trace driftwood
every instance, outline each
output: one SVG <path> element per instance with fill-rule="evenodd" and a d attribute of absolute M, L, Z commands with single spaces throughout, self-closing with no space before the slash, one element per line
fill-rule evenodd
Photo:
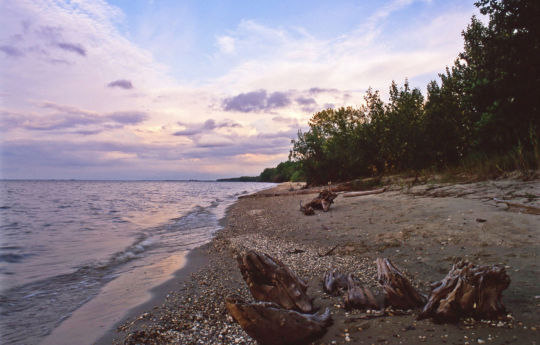
<path fill-rule="evenodd" d="M 281 262 L 263 253 L 258 253 L 254 251 L 250 251 L 238 258 L 238 262 L 241 273 L 255 299 L 261 301 L 274 302 L 287 309 L 300 311 L 305 313 L 309 313 L 313 311 L 312 301 L 306 294 L 307 288 L 307 284 L 292 271 Z"/>
<path fill-rule="evenodd" d="M 347 281 L 347 276 L 338 272 L 335 270 L 328 270 L 325 274 L 323 280 L 323 290 L 327 293 L 331 295 L 337 295 L 341 291 L 347 289 L 348 286 Z"/>
<path fill-rule="evenodd" d="M 312 206 L 309 205 L 303 206 L 302 201 L 300 201 L 300 211 L 304 213 L 304 215 L 314 215 L 315 213 L 315 212 Z"/>
<path fill-rule="evenodd" d="M 497 198 L 492 199 L 497 203 L 505 203 L 508 207 L 508 209 L 515 208 L 517 208 L 521 210 L 525 213 L 537 215 L 540 215 L 540 208 L 536 207 L 508 201 L 499 199 Z"/>
<path fill-rule="evenodd" d="M 386 258 L 377 258 L 376 262 L 378 274 L 378 280 L 383 289 L 385 297 L 385 306 L 390 306 L 399 309 L 412 309 L 421 307 L 426 303 L 426 298 L 415 290 L 407 278 Z"/>
<path fill-rule="evenodd" d="M 348 274 L 347 279 L 347 292 L 344 297 L 344 302 L 346 310 L 355 309 L 379 309 L 379 306 L 372 292 L 367 288 L 361 285 L 355 278 L 352 274 Z"/>
<path fill-rule="evenodd" d="M 319 195 L 304 206 L 301 205 L 301 210 L 304 214 L 309 215 L 314 213 L 311 212 L 315 209 L 321 209 L 325 212 L 329 210 L 330 206 L 333 202 L 333 200 L 339 195 L 329 190 L 324 190 L 319 193 Z"/>
<path fill-rule="evenodd" d="M 341 245 L 338 244 L 336 245 L 329 250 L 323 254 L 318 254 L 319 257 L 323 257 L 331 255 L 335 250 L 336 249 Z"/>
<path fill-rule="evenodd" d="M 510 284 L 510 279 L 503 267 L 495 266 L 476 266 L 466 261 L 460 261 L 454 265 L 445 278 L 432 284 L 432 290 L 428 301 L 418 318 L 422 319 L 431 317 L 437 322 L 456 322 L 462 317 L 472 317 L 480 319 L 496 319 L 505 314 L 505 308 L 501 301 L 502 293 Z"/>
<path fill-rule="evenodd" d="M 329 309 L 326 309 L 324 313 L 320 314 L 303 314 L 295 311 L 283 309 L 271 302 L 246 303 L 238 296 L 228 296 L 226 299 L 226 307 L 232 316 L 248 334 L 262 345 L 283 345 L 308 344 L 320 337 L 326 332 L 326 328 L 332 324 Z"/>
<path fill-rule="evenodd" d="M 386 188 L 383 188 L 374 190 L 367 191 L 353 192 L 349 192 L 341 194 L 344 197 L 354 197 L 367 195 L 376 194 L 380 194 L 385 192 L 386 190 Z"/>

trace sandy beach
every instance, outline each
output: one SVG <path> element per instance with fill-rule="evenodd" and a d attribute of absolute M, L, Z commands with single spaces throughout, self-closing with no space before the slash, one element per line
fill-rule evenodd
<path fill-rule="evenodd" d="M 386 193 L 346 198 L 339 195 L 329 212 L 318 212 L 313 216 L 305 216 L 299 210 L 300 201 L 310 201 L 316 194 L 298 194 L 289 191 L 300 186 L 287 184 L 238 200 L 228 211 L 223 230 L 219 231 L 212 241 L 191 253 L 195 260 L 188 259 L 186 274 L 181 274 L 164 286 L 152 301 L 130 312 L 128 319 L 97 343 L 134 344 L 256 344 L 232 319 L 226 310 L 224 300 L 226 296 L 234 293 L 253 301 L 238 269 L 235 256 L 248 248 L 266 253 L 280 260 L 291 268 L 309 284 L 308 295 L 314 298 L 315 307 L 330 307 L 334 323 L 315 344 L 442 344 L 536 344 L 539 338 L 540 316 L 540 273 L 538 257 L 540 253 L 540 216 L 526 213 L 521 208 L 508 208 L 506 204 L 496 203 L 494 197 L 536 207 L 540 206 L 540 184 L 538 179 L 527 181 L 508 179 L 469 183 L 425 183 L 413 186 L 403 182 L 397 183 L 390 181 Z M 503 265 L 512 281 L 502 298 L 509 314 L 504 321 L 461 320 L 458 324 L 436 324 L 430 320 L 416 321 L 416 310 L 399 315 L 374 316 L 371 312 L 357 310 L 345 311 L 342 296 L 329 296 L 322 291 L 322 278 L 326 270 L 333 267 L 344 273 L 352 272 L 376 293 L 380 292 L 374 260 L 379 257 L 387 257 L 404 272 L 421 292 L 428 294 L 430 283 L 443 278 L 457 258 L 467 259 L 475 264 Z"/>

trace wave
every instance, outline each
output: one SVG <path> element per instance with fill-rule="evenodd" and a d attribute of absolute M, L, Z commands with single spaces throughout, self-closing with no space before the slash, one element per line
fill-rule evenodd
<path fill-rule="evenodd" d="M 3 292 L 0 296 L 0 327 L 3 331 L 2 342 L 8 344 L 15 344 L 31 337 L 42 337 L 48 334 L 61 322 L 77 309 L 96 295 L 104 285 L 116 277 L 115 272 L 118 267 L 132 260 L 142 257 L 143 253 L 152 247 L 152 241 L 142 234 L 134 243 L 124 250 L 113 255 L 108 261 L 84 266 L 71 273 L 59 275 L 46 279 L 19 286 Z"/>
<path fill-rule="evenodd" d="M 6 254 L 0 254 L 0 262 L 16 263 L 20 262 L 26 258 L 34 255 L 32 254 L 17 254 L 10 253 Z"/>

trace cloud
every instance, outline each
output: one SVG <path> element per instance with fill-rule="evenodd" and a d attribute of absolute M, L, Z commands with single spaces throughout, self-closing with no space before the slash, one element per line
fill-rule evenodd
<path fill-rule="evenodd" d="M 338 92 L 338 90 L 334 88 L 325 88 L 313 87 L 308 90 L 308 92 L 311 94 L 329 93 L 333 93 Z"/>
<path fill-rule="evenodd" d="M 289 124 L 289 125 L 293 124 L 298 126 L 298 119 L 290 117 L 276 116 L 277 117 L 273 117 L 272 120 L 273 121 L 281 123 Z"/>
<path fill-rule="evenodd" d="M 116 87 L 124 89 L 133 89 L 133 86 L 131 81 L 129 80 L 121 79 L 110 82 L 106 85 L 111 88 L 112 88 Z"/>
<path fill-rule="evenodd" d="M 23 55 L 23 54 L 20 50 L 13 46 L 6 45 L 2 45 L 1 47 L 0 45 L 0 51 L 4 52 L 7 55 L 13 57 L 18 57 Z"/>
<path fill-rule="evenodd" d="M 86 52 L 85 48 L 82 45 L 70 43 L 58 43 L 57 46 L 62 49 L 67 51 L 75 53 L 82 56 L 86 56 Z"/>
<path fill-rule="evenodd" d="M 227 36 L 221 36 L 217 38 L 218 48 L 219 46 L 220 51 L 226 54 L 233 54 L 235 51 L 235 40 L 233 37 Z"/>
<path fill-rule="evenodd" d="M 335 104 L 331 103 L 326 103 L 323 105 L 323 109 L 332 109 L 336 108 Z"/>
<path fill-rule="evenodd" d="M 172 134 L 175 136 L 185 136 L 189 137 L 211 132 L 216 129 L 220 129 L 224 128 L 229 129 L 238 128 L 242 128 L 242 125 L 238 123 L 231 120 L 226 120 L 216 123 L 216 121 L 212 119 L 209 119 L 202 123 L 189 124 L 181 123 L 178 124 L 185 128 L 184 130 L 177 131 Z"/>
<path fill-rule="evenodd" d="M 108 114 L 104 115 L 103 118 L 122 124 L 127 125 L 138 124 L 148 119 L 149 117 L 148 113 L 137 111 L 124 111 L 120 112 L 115 112 Z"/>
<path fill-rule="evenodd" d="M 45 102 L 40 104 L 40 108 L 54 110 L 46 114 L 23 113 L 4 111 L 0 112 L 2 116 L 0 120 L 0 127 L 6 130 L 13 129 L 22 129 L 34 131 L 52 131 L 77 129 L 74 133 L 87 135 L 100 133 L 102 130 L 121 128 L 128 125 L 134 125 L 142 123 L 150 117 L 147 113 L 138 111 L 123 111 L 107 113 L 102 114 L 69 106 L 56 104 L 51 102 Z"/>
<path fill-rule="evenodd" d="M 226 111 L 233 111 L 248 112 L 259 111 L 265 108 L 266 105 L 267 93 L 265 90 L 255 91 L 246 93 L 242 93 L 236 96 L 230 98 L 226 98 L 223 102 L 223 109 Z"/>
<path fill-rule="evenodd" d="M 266 90 L 251 91 L 253 92 L 243 93 L 226 99 L 222 101 L 223 110 L 228 111 L 237 111 L 246 113 L 251 112 L 256 112 L 267 111 L 288 106 L 291 102 L 290 97 L 286 92 L 274 92 L 269 94 Z"/>
<path fill-rule="evenodd" d="M 307 106 L 316 105 L 317 103 L 314 98 L 303 97 L 299 97 L 294 100 L 299 104 L 303 106 Z"/>
<path fill-rule="evenodd" d="M 453 61 L 462 46 L 460 33 L 470 18 L 472 5 L 425 6 L 421 0 L 391 0 L 367 6 L 360 19 L 350 20 L 352 24 L 328 31 L 296 26 L 280 19 L 270 26 L 249 19 L 215 27 L 210 31 L 199 26 L 199 18 L 187 8 L 179 21 L 158 20 L 179 14 L 142 13 L 143 28 L 104 0 L 84 1 L 0 1 L 3 28 L 0 32 L 0 63 L 3 67 L 0 94 L 0 117 L 2 156 L 2 172 L 9 172 L 5 177 L 78 178 L 180 177 L 195 178 L 202 176 L 217 177 L 227 170 L 235 175 L 256 173 L 285 159 L 298 130 L 306 127 L 309 115 L 326 107 L 357 106 L 362 104 L 364 91 L 369 86 L 382 91 L 383 97 L 392 79 L 399 81 L 406 77 L 417 85 L 425 85 L 421 78 L 433 78 Z M 328 20 L 340 20 L 338 12 Z M 135 88 L 136 92 L 119 92 Z M 252 116 L 259 113 L 271 116 Z"/>
<path fill-rule="evenodd" d="M 286 93 L 282 92 L 273 92 L 268 98 L 266 104 L 266 108 L 270 109 L 277 108 L 281 108 L 287 106 L 291 103 L 289 96 Z"/>
<path fill-rule="evenodd" d="M 363 102 L 362 95 L 355 91 L 366 90 L 369 86 L 382 91 L 384 98 L 392 80 L 402 80 L 406 77 L 416 82 L 415 77 L 428 75 L 435 79 L 445 66 L 451 64 L 462 46 L 460 34 L 470 18 L 471 9 L 461 5 L 443 11 L 431 5 L 424 5 L 425 0 L 398 0 L 377 4 L 375 10 L 366 14 L 356 27 L 335 37 L 323 38 L 311 35 L 308 31 L 295 28 L 265 26 L 253 21 L 240 23 L 235 30 L 228 31 L 227 35 L 235 39 L 235 65 L 216 81 L 219 89 L 245 90 L 248 84 L 252 89 L 267 90 L 309 90 L 313 95 L 330 96 L 336 89 L 352 91 L 346 105 L 357 105 Z M 405 20 L 412 15 L 414 5 L 414 15 L 422 19 L 420 23 Z M 334 100 L 317 100 L 320 105 Z M 440 25 L 431 25 L 439 21 Z"/>
<path fill-rule="evenodd" d="M 167 176 L 175 178 L 193 178 L 193 170 L 198 168 L 199 176 L 203 176 L 203 166 L 212 167 L 217 172 L 221 171 L 238 172 L 238 165 L 246 166 L 245 155 L 257 155 L 259 158 L 249 170 L 254 174 L 260 173 L 261 165 L 269 166 L 286 158 L 290 142 L 289 133 L 273 133 L 268 135 L 253 135 L 245 137 L 233 136 L 217 138 L 203 135 L 199 142 L 191 145 L 179 144 L 131 143 L 114 141 L 92 140 L 83 142 L 67 138 L 60 140 L 26 140 L 4 141 L 2 147 L 3 171 L 4 177 L 51 178 L 111 178 L 111 170 L 121 174 L 122 178 L 163 178 Z M 205 176 L 209 178 L 216 177 L 216 172 Z M 41 175 L 34 175 L 38 170 Z"/>

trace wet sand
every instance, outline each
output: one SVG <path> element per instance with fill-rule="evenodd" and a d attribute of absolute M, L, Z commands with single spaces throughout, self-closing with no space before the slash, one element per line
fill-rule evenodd
<path fill-rule="evenodd" d="M 200 248 L 196 248 L 187 254 L 181 254 L 181 268 L 174 273 L 171 278 L 162 284 L 155 287 L 149 291 L 150 295 L 145 303 L 140 303 L 140 298 L 134 301 L 137 306 L 120 314 L 111 315 L 109 322 L 107 323 L 108 327 L 115 325 L 109 329 L 105 329 L 102 335 L 95 336 L 85 334 L 84 330 L 88 328 L 87 321 L 84 316 L 78 317 L 73 317 L 68 320 L 71 324 L 65 325 L 63 324 L 54 331 L 46 340 L 43 344 L 53 344 L 57 345 L 62 343 L 71 344 L 77 343 L 81 344 L 90 342 L 99 345 L 111 344 L 117 335 L 116 329 L 126 321 L 136 318 L 145 312 L 161 305 L 162 301 L 167 298 L 168 293 L 178 288 L 178 286 L 189 279 L 191 274 L 202 268 L 208 261 L 206 254 L 202 252 Z M 81 307 L 91 309 L 85 314 L 91 315 L 94 319 L 103 313 L 96 309 L 101 308 L 107 310 L 111 307 L 93 300 Z M 123 287 L 123 289 L 129 289 L 129 281 L 119 282 Z M 90 329 L 93 330 L 98 329 L 96 326 Z M 128 280 L 132 277 L 127 277 L 123 280 Z M 95 320 L 98 322 L 103 322 L 103 320 Z M 83 338 L 83 341 L 76 341 Z M 110 301 L 109 297 L 106 301 Z"/>
<path fill-rule="evenodd" d="M 305 216 L 299 212 L 299 201 L 309 201 L 316 194 L 295 194 L 266 197 L 269 192 L 259 192 L 258 196 L 241 199 L 228 210 L 225 226 L 210 243 L 196 250 L 208 261 L 198 269 L 193 266 L 192 273 L 177 279 L 159 290 L 170 292 L 155 299 L 146 307 L 137 308 L 122 325 L 99 343 L 149 344 L 256 344 L 231 318 L 225 309 L 224 297 L 235 292 L 248 300 L 252 300 L 238 270 L 234 255 L 247 249 L 262 251 L 281 260 L 309 283 L 308 294 L 313 297 L 315 306 L 331 308 L 334 323 L 316 344 L 405 344 L 418 343 L 441 344 L 535 344 L 539 338 L 540 316 L 540 273 L 538 257 L 540 253 L 540 216 L 524 213 L 519 209 L 510 209 L 493 201 L 493 197 L 540 207 L 540 184 L 538 180 L 525 182 L 509 179 L 464 184 L 444 184 L 428 183 L 412 187 L 402 183 L 391 184 L 386 193 L 348 198 L 338 197 L 328 213 L 318 212 L 313 216 Z M 329 267 L 353 273 L 375 292 L 379 292 L 374 261 L 378 257 L 389 257 L 423 293 L 429 293 L 429 283 L 443 278 L 457 258 L 464 258 L 476 264 L 504 265 L 512 281 L 503 298 L 509 315 L 505 323 L 464 320 L 457 324 L 436 324 L 429 320 L 416 321 L 417 310 L 401 316 L 374 317 L 364 311 L 344 311 L 342 296 L 332 297 L 322 292 L 322 276 Z M 292 185 L 285 184 L 270 192 L 279 194 L 287 191 Z M 330 255 L 322 255 L 335 248 Z"/>

